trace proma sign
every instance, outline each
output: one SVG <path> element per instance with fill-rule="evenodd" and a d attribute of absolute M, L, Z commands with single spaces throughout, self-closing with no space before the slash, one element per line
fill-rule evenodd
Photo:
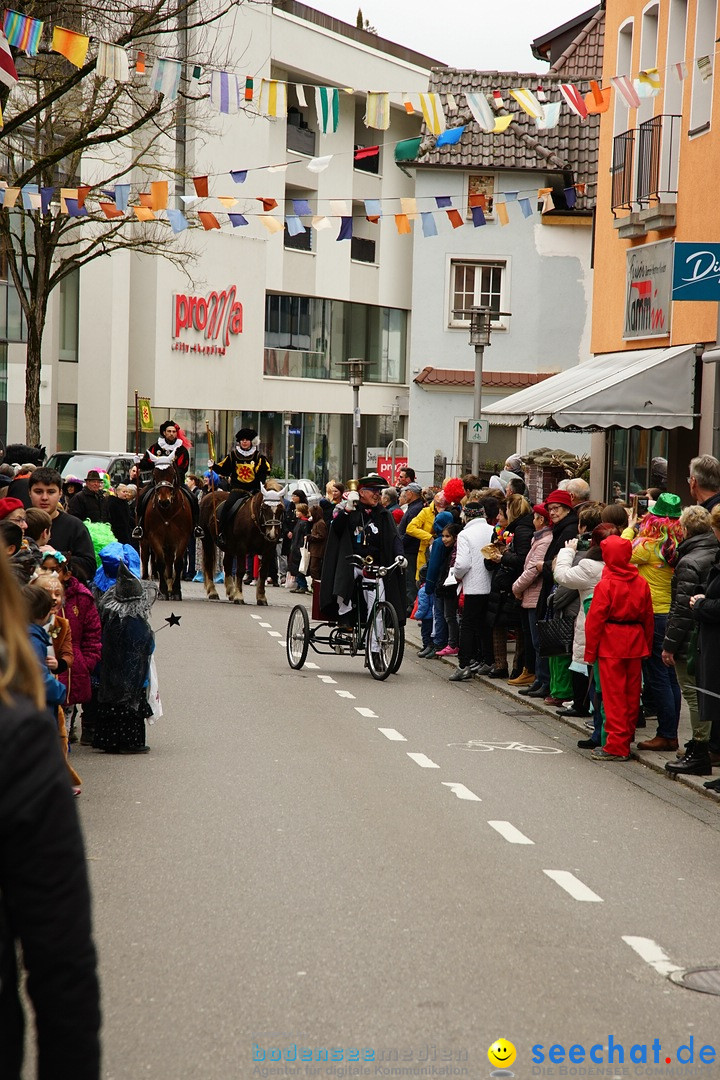
<path fill-rule="evenodd" d="M 227 347 L 230 341 L 230 336 L 242 333 L 243 327 L 243 311 L 242 304 L 236 300 L 237 287 L 233 285 L 219 292 L 213 291 L 206 297 L 177 293 L 174 296 L 173 336 L 177 340 L 185 330 L 193 330 L 203 334 L 204 338 L 209 341 L 217 341 L 219 345 Z"/>

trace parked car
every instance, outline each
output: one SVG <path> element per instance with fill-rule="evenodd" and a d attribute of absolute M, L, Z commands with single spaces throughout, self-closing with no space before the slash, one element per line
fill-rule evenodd
<path fill-rule="evenodd" d="M 322 497 L 322 492 L 315 482 L 307 478 L 296 479 L 290 478 L 287 482 L 289 486 L 288 495 L 299 488 L 305 492 L 307 505 L 310 506 L 317 505 L 320 501 Z"/>
<path fill-rule="evenodd" d="M 46 466 L 60 472 L 63 478 L 73 476 L 84 479 L 88 471 L 93 469 L 108 472 L 111 483 L 114 487 L 119 483 L 128 483 L 130 470 L 134 463 L 134 456 L 128 452 L 92 451 L 77 451 L 72 452 L 59 452 L 50 456 Z"/>

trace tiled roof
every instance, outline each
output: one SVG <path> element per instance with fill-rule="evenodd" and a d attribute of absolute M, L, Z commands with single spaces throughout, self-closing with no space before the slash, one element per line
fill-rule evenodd
<path fill-rule="evenodd" d="M 556 129 L 539 133 L 535 123 L 507 93 L 510 88 L 528 88 L 534 93 L 541 84 L 551 101 L 560 98 L 559 84 L 570 80 L 565 74 L 521 74 L 516 72 L 478 71 L 451 69 L 433 69 L 429 90 L 443 95 L 452 93 L 458 104 L 458 112 L 453 114 L 449 126 L 467 125 L 459 144 L 435 149 L 435 138 L 424 129 L 424 139 L 417 165 L 465 169 L 516 170 L 552 173 L 572 172 L 575 182 L 587 183 L 586 197 L 577 199 L 578 210 L 594 207 L 596 193 L 599 127 L 600 116 L 594 115 L 582 120 L 563 104 Z M 501 89 L 507 110 L 513 114 L 514 121 L 503 135 L 485 134 L 465 107 L 464 91 L 479 92 L 491 96 L 495 89 Z M 572 79 L 582 93 L 589 93 L 589 80 Z"/>
<path fill-rule="evenodd" d="M 474 370 L 462 369 L 445 369 L 427 366 L 414 379 L 415 383 L 429 387 L 434 386 L 469 388 L 474 387 Z M 555 373 L 492 371 L 483 370 L 482 387 L 502 389 L 519 389 L 534 385 L 550 377 Z"/>
<path fill-rule="evenodd" d="M 592 77 L 600 80 L 602 75 L 604 40 L 605 10 L 600 8 L 588 21 L 572 42 L 551 66 L 549 72 L 560 74 L 566 79 L 571 80 Z"/>

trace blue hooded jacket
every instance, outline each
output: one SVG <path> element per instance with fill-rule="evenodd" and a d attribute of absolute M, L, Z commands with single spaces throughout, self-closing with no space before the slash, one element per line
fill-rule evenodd
<path fill-rule="evenodd" d="M 131 546 L 115 542 L 106 545 L 99 553 L 101 564 L 97 571 L 93 580 L 93 584 L 100 592 L 104 592 L 116 583 L 119 563 L 123 562 L 135 577 L 140 578 L 141 574 L 141 567 L 139 553 Z"/>
<path fill-rule="evenodd" d="M 442 511 L 436 515 L 433 524 L 433 532 L 437 535 L 430 548 L 427 566 L 426 591 L 428 595 L 433 595 L 438 582 L 439 571 L 445 564 L 448 550 L 443 543 L 441 534 L 445 527 L 454 522 L 453 514 L 447 511 Z"/>
<path fill-rule="evenodd" d="M 29 635 L 31 644 L 39 662 L 44 684 L 47 706 L 56 712 L 56 707 L 65 701 L 66 693 L 66 688 L 59 680 L 52 675 L 47 666 L 46 661 L 51 640 L 44 627 L 36 624 L 29 624 Z"/>

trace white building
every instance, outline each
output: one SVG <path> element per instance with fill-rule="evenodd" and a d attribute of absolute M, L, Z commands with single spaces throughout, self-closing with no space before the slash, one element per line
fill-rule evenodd
<path fill-rule="evenodd" d="M 184 426 L 195 446 L 197 468 L 206 460 L 205 420 L 215 430 L 218 451 L 224 451 L 238 425 L 251 423 L 259 429 L 264 449 L 277 465 L 285 465 L 283 413 L 289 414 L 289 464 L 291 474 L 317 479 L 350 475 L 353 397 L 342 361 L 358 357 L 368 361 L 361 393 L 360 468 L 365 468 L 365 447 L 387 443 L 393 404 L 407 414 L 407 362 L 413 250 L 409 238 L 398 234 L 394 221 L 401 197 L 414 195 L 414 179 L 395 165 L 394 144 L 420 134 L 420 114 L 407 115 L 401 94 L 425 91 L 432 60 L 290 0 L 278 0 L 272 5 L 248 5 L 233 14 L 234 23 L 218 30 L 218 55 L 240 56 L 241 73 L 253 73 L 256 95 L 262 78 L 288 82 L 288 119 L 241 113 L 222 117 L 203 102 L 203 132 L 187 138 L 183 149 L 188 177 L 209 175 L 210 199 L 198 205 L 223 217 L 223 229 L 182 234 L 198 255 L 183 270 L 164 259 L 123 253 L 93 263 L 54 294 L 44 341 L 41 430 L 48 450 L 82 448 L 122 450 L 135 447 L 134 390 L 150 398 L 156 423 L 172 415 Z M 5 395 L 8 441 L 24 439 L 24 347 L 6 327 L 7 346 L 0 348 L 0 400 Z M 306 200 L 313 217 L 329 216 L 330 227 L 318 232 L 303 213 L 303 234 L 269 233 L 258 219 L 261 198 L 277 200 L 276 219 L 294 214 L 293 200 Z M 315 86 L 342 87 L 338 132 L 324 135 L 318 131 Z M 366 91 L 392 91 L 390 128 L 384 131 L 365 128 Z M 235 212 L 246 213 L 249 225 L 231 230 L 214 196 L 236 196 Z M 331 200 L 344 200 L 353 219 L 353 240 L 337 241 L 341 216 Z M 384 219 L 376 224 L 366 219 L 367 199 L 380 200 Z M 324 155 L 334 155 L 324 172 L 309 171 L 307 163 Z M 356 161 L 355 148 L 380 144 L 379 155 Z M 209 333 L 207 325 L 218 302 L 223 318 L 218 333 Z M 249 170 L 244 184 L 234 184 L 229 171 Z M 139 184 L 153 178 L 149 172 L 132 177 Z M 288 162 L 288 169 L 270 172 L 267 167 Z M 184 193 L 195 191 L 189 178 Z"/>

